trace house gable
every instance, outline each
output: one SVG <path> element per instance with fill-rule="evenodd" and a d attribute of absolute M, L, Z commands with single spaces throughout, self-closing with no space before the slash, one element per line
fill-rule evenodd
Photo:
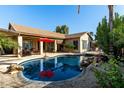
<path fill-rule="evenodd" d="M 9 23 L 8 30 L 16 31 L 11 24 L 12 23 Z"/>

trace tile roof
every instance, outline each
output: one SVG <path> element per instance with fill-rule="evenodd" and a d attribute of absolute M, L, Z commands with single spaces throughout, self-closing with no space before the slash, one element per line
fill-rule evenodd
<path fill-rule="evenodd" d="M 15 24 L 11 24 L 10 22 L 9 26 L 11 26 L 9 28 L 13 27 L 12 28 L 13 30 L 17 32 L 29 34 L 40 35 L 42 37 L 56 38 L 60 39 L 64 39 L 65 38 L 65 34 L 55 33 L 57 32 L 52 32 L 44 30 L 42 30 L 38 29 L 25 26 Z"/>
<path fill-rule="evenodd" d="M 42 30 L 30 27 L 19 25 L 10 23 L 9 25 L 9 29 L 10 31 L 22 34 L 27 35 L 27 34 L 30 35 L 38 36 L 43 37 L 53 38 L 60 39 L 65 39 L 78 38 L 84 34 L 89 32 L 82 32 L 68 35 L 58 33 L 45 30 Z M 89 33 L 88 35 L 90 36 Z"/>
<path fill-rule="evenodd" d="M 78 33 L 67 35 L 65 35 L 66 40 L 67 39 L 74 38 L 78 38 L 84 34 L 88 32 L 80 32 L 82 33 Z"/>

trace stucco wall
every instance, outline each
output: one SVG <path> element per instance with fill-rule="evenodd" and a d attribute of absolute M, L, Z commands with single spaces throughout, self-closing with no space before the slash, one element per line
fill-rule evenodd
<path fill-rule="evenodd" d="M 65 43 L 73 44 L 73 41 L 78 40 L 78 49 L 75 49 L 74 52 L 80 52 L 79 49 L 80 38 L 71 38 L 73 39 L 69 39 L 65 40 Z"/>
<path fill-rule="evenodd" d="M 33 39 L 32 41 L 32 45 L 33 49 L 38 50 L 38 43 L 36 39 Z"/>
<path fill-rule="evenodd" d="M 90 45 L 91 39 L 87 33 L 83 35 L 80 37 L 80 52 L 84 52 L 90 50 Z M 87 44 L 86 47 L 87 45 L 86 49 L 83 49 L 83 40 L 86 40 L 87 42 Z"/>
<path fill-rule="evenodd" d="M 80 52 L 80 53 L 90 50 L 90 45 L 91 39 L 87 33 L 83 34 L 80 38 L 76 38 L 70 39 L 65 40 L 65 43 L 72 43 L 72 45 L 74 40 L 78 40 L 78 50 L 75 50 L 75 52 Z M 86 45 L 86 49 L 83 49 L 83 40 L 86 40 L 87 41 Z"/>

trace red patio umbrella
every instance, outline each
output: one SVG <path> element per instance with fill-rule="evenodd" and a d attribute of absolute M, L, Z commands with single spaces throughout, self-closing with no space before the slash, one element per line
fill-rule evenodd
<path fill-rule="evenodd" d="M 47 38 L 40 38 L 39 41 L 42 42 L 47 42 L 48 43 L 53 42 L 55 41 Z"/>
<path fill-rule="evenodd" d="M 47 38 L 40 38 L 39 41 L 41 42 L 43 42 L 50 43 L 55 41 Z M 46 52 L 45 55 L 46 57 Z"/>

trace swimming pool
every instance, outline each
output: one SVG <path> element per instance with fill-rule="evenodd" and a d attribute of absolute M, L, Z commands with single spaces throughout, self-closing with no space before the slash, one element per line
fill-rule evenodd
<path fill-rule="evenodd" d="M 58 56 L 46 59 L 37 59 L 26 61 L 20 64 L 25 67 L 24 68 L 24 69 L 22 73 L 24 77 L 25 77 L 31 80 L 42 81 L 56 81 L 69 79 L 78 75 L 84 70 L 82 69 L 80 69 L 80 61 L 82 60 L 83 56 L 72 56 L 68 55 L 70 56 Z"/>

